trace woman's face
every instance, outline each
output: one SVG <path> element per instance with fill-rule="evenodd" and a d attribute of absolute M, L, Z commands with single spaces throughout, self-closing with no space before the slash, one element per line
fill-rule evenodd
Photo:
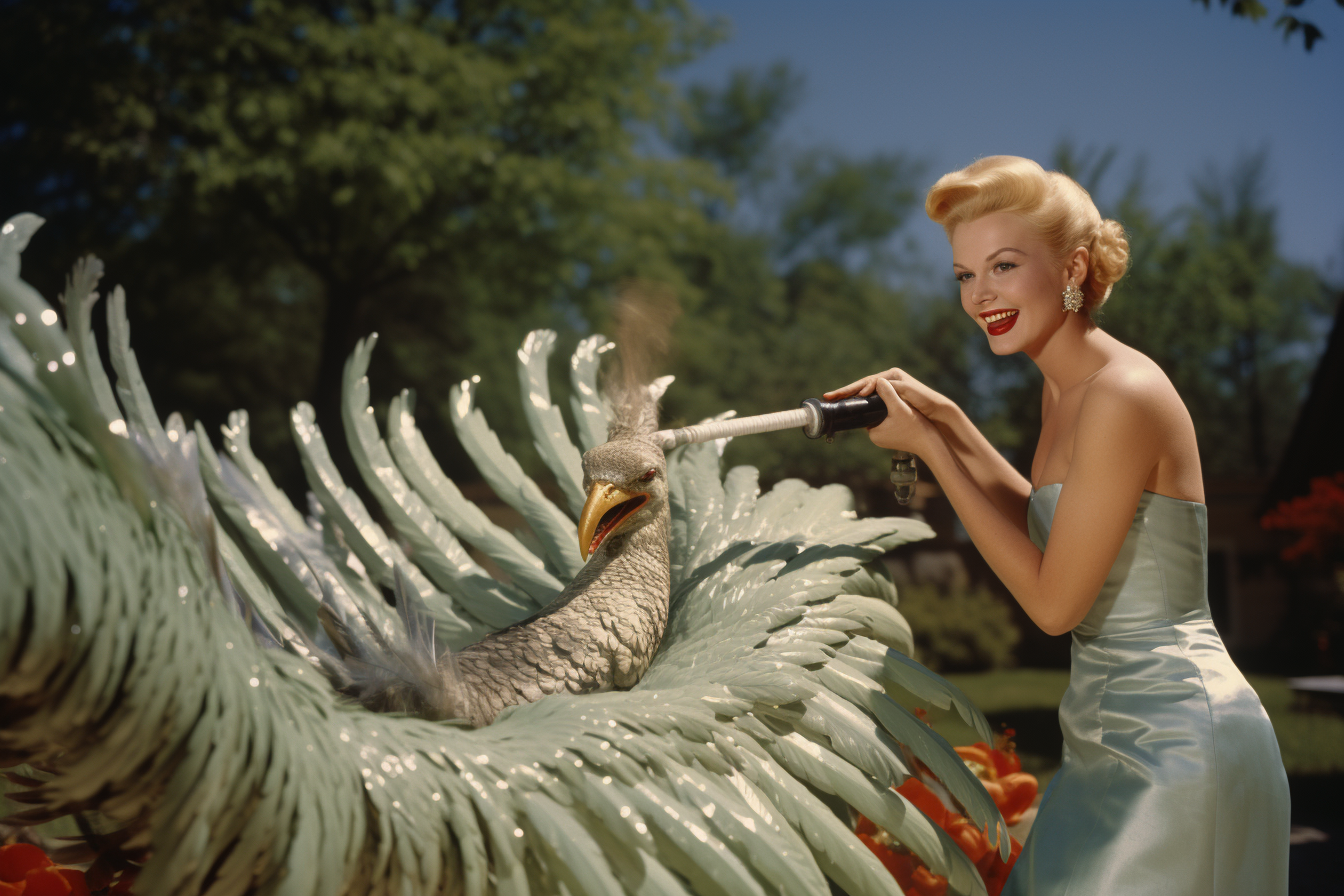
<path fill-rule="evenodd" d="M 1061 294 L 1068 281 L 1063 268 L 1039 237 L 1034 227 L 1020 216 L 1010 212 L 995 212 L 956 226 L 951 238 L 954 274 L 959 282 L 963 308 L 987 335 L 991 349 L 1000 356 L 1025 351 L 1032 356 L 1066 320 Z"/>

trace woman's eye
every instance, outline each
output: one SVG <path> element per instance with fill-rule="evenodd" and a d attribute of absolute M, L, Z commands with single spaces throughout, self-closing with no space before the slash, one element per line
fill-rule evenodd
<path fill-rule="evenodd" d="M 999 271 L 1006 271 L 1016 267 L 1017 265 L 1011 262 L 1004 261 L 996 264 L 995 269 Z"/>
<path fill-rule="evenodd" d="M 971 272 L 964 272 L 956 275 L 956 280 L 959 282 L 967 282 L 972 276 Z"/>

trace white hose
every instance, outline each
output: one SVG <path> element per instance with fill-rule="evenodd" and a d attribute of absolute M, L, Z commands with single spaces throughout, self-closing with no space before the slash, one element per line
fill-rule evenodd
<path fill-rule="evenodd" d="M 807 425 L 815 411 L 808 407 L 801 407 L 796 409 L 742 418 L 735 418 L 656 432 L 654 438 L 660 440 L 664 451 L 686 444 L 793 428 L 801 428 Z"/>

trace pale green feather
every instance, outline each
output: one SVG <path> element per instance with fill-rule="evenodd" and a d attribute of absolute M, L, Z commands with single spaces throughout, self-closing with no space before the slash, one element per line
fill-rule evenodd
<path fill-rule="evenodd" d="M 828 876 L 854 895 L 896 892 L 893 878 L 832 811 L 835 794 L 883 824 L 966 894 L 984 891 L 964 855 L 889 787 L 907 775 L 904 749 L 928 763 L 979 824 L 1002 824 L 982 788 L 948 746 L 883 692 L 889 686 L 983 722 L 960 691 L 875 640 L 906 647 L 909 634 L 884 576 L 868 565 L 889 547 L 930 534 L 911 520 L 855 519 L 847 490 L 788 481 L 760 495 L 755 471 L 743 467 L 721 476 L 716 446 L 689 446 L 669 458 L 675 583 L 667 635 L 648 673 L 630 691 L 557 696 L 510 708 L 480 731 L 367 712 L 340 700 L 316 666 L 295 654 L 260 648 L 226 602 L 192 534 L 168 506 L 134 507 L 105 471 L 116 443 L 85 438 L 89 420 L 111 423 L 96 387 L 0 372 L 0 501 L 18 511 L 0 520 L 0 662 L 10 671 L 0 688 L 2 705 L 22 708 L 0 733 L 0 750 L 55 770 L 33 818 L 95 808 L 150 852 L 139 886 L 151 892 L 211 892 L 336 893 L 814 893 Z M 544 602 L 579 569 L 573 523 L 505 453 L 466 390 L 453 394 L 454 421 L 467 449 L 502 499 L 524 507 L 549 565 L 467 503 L 427 453 L 406 397 L 392 406 L 385 445 L 366 407 L 368 342 L 349 366 L 345 408 L 362 475 L 415 555 L 409 559 L 337 475 L 306 405 L 294 417 L 295 436 L 320 509 L 320 534 L 284 499 L 249 449 L 246 417 L 233 417 L 224 442 L 240 468 L 232 473 L 198 432 L 202 473 L 221 527 L 220 554 L 240 594 L 292 650 L 295 631 L 314 635 L 316 606 L 327 600 L 391 633 L 400 624 L 375 587 L 403 569 L 457 644 Z M 576 454 L 541 383 L 549 344 L 540 336 L 522 365 L 538 442 L 573 510 Z M 152 447 L 161 428 L 139 377 L 124 325 L 115 326 L 112 354 L 128 419 Z M 604 340 L 587 340 L 570 366 L 578 400 L 579 444 L 604 436 L 605 411 L 592 386 Z M 480 575 L 456 537 L 502 563 L 517 587 L 462 585 Z"/>

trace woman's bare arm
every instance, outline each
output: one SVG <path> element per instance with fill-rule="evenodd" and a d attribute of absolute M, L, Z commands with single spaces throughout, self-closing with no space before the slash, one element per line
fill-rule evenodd
<path fill-rule="evenodd" d="M 995 507 L 1009 519 L 1019 521 L 1021 532 L 1026 533 L 1026 510 L 1031 491 L 1030 483 L 1008 463 L 1001 453 L 993 447 L 957 404 L 896 367 L 864 378 L 839 389 L 824 394 L 827 399 L 873 394 L 879 379 L 889 382 L 904 402 L 923 415 L 937 427 L 960 467 Z M 934 473 L 942 483 L 942 476 L 935 468 Z"/>
<path fill-rule="evenodd" d="M 889 406 L 888 420 L 869 431 L 873 441 L 882 447 L 914 451 L 932 468 L 976 547 L 1036 624 L 1050 635 L 1069 631 L 1085 617 L 1106 579 L 1132 522 L 1142 491 L 1163 450 L 1171 422 L 1155 389 L 1141 377 L 1115 376 L 1100 379 L 1091 386 L 1079 411 L 1072 461 L 1057 504 L 1046 552 L 1036 549 L 1017 520 L 1006 515 L 966 471 L 941 429 L 906 404 L 889 383 L 877 383 L 877 389 Z"/>

